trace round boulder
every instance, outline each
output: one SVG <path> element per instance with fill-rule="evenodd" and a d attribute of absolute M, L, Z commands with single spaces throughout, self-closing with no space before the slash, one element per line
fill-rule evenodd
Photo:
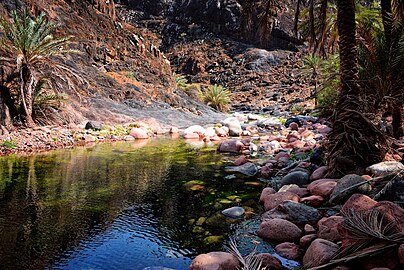
<path fill-rule="evenodd" d="M 363 183 L 365 180 L 361 176 L 354 174 L 348 174 L 350 175 L 346 175 L 337 181 L 337 184 L 333 190 L 330 196 L 330 202 L 335 203 L 342 203 L 346 201 L 349 197 L 355 193 L 360 193 L 365 194 L 369 192 L 371 188 L 371 186 L 367 183 Z M 362 183 L 364 184 L 357 186 L 357 185 L 361 183 Z"/>
<path fill-rule="evenodd" d="M 275 249 L 278 254 L 283 257 L 290 260 L 297 260 L 301 255 L 301 251 L 298 245 L 293 243 L 287 242 L 283 243 L 282 243 L 275 246 Z"/>
<path fill-rule="evenodd" d="M 278 193 L 268 195 L 264 200 L 264 210 L 267 211 L 268 211 L 275 208 L 279 205 L 285 201 L 290 201 L 299 202 L 300 198 L 295 194 L 287 191 L 285 192 L 276 192 Z"/>
<path fill-rule="evenodd" d="M 275 218 L 275 219 L 268 220 L 261 223 L 259 230 L 257 232 L 258 236 L 262 237 L 264 239 L 269 241 L 280 242 L 295 242 L 299 241 L 302 232 L 296 225 L 289 221 Z"/>
<path fill-rule="evenodd" d="M 337 254 L 339 247 L 338 245 L 326 240 L 322 239 L 315 239 L 310 245 L 305 254 L 303 260 L 303 265 L 308 268 L 313 267 L 319 266 L 328 262 Z"/>
<path fill-rule="evenodd" d="M 286 185 L 295 184 L 299 186 L 300 187 L 302 187 L 309 184 L 309 174 L 305 173 L 307 172 L 299 171 L 295 171 L 288 174 L 281 179 L 281 185 Z"/>

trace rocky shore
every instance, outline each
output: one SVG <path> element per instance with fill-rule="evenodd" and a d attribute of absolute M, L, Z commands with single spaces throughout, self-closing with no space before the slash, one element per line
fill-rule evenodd
<path fill-rule="evenodd" d="M 225 169 L 230 173 L 258 178 L 268 184 L 262 191 L 259 201 L 263 208 L 260 227 L 257 231 L 252 233 L 273 244 L 277 255 L 268 253 L 252 254 L 265 269 L 285 269 L 278 257 L 300 262 L 303 267 L 309 269 L 401 269 L 404 265 L 404 211 L 401 207 L 404 201 L 403 177 L 404 165 L 398 161 L 403 156 L 402 145 L 397 141 L 395 154 L 385 157 L 392 160 L 369 166 L 366 175 L 349 174 L 337 179 L 327 177 L 328 167 L 324 165 L 322 145 L 326 135 L 331 129 L 324 120 L 311 117 L 298 116 L 287 119 L 236 114 L 235 117 L 227 118 L 215 127 L 192 126 L 184 131 L 185 139 L 199 139 L 217 141 L 230 135 L 238 138 L 224 139 L 218 144 L 218 151 L 239 155 L 232 166 Z M 247 266 L 248 260 L 233 250 L 229 252 L 213 252 L 197 256 L 189 267 L 193 270 L 236 269 Z M 243 208 L 235 206 L 222 212 L 228 218 L 239 218 L 244 214 Z"/>

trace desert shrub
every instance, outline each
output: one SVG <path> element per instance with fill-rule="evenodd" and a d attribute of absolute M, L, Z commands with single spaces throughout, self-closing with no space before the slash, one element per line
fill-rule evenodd
<path fill-rule="evenodd" d="M 230 91 L 224 88 L 223 86 L 215 84 L 208 87 L 204 92 L 202 98 L 205 103 L 210 106 L 220 111 L 226 111 L 228 106 L 230 102 Z"/>

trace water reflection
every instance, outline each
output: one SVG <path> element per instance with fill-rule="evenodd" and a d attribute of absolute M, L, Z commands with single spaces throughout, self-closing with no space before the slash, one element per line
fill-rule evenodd
<path fill-rule="evenodd" d="M 223 229 L 205 228 L 195 231 L 195 227 L 190 220 L 198 220 L 200 215 L 208 217 L 218 211 L 213 206 L 217 206 L 216 200 L 222 196 L 230 197 L 235 193 L 252 192 L 251 188 L 240 191 L 243 182 L 225 183 L 220 173 L 221 159 L 213 150 L 205 149 L 196 150 L 184 142 L 177 140 L 160 140 L 158 141 L 146 141 L 132 143 L 119 143 L 98 145 L 26 157 L 11 157 L 0 158 L 0 264 L 2 269 L 140 269 L 153 266 L 161 266 L 177 269 L 187 269 L 190 259 L 197 253 L 218 247 L 207 245 L 203 238 L 210 235 L 223 234 Z M 201 190 L 186 189 L 183 184 L 193 180 L 201 180 L 205 182 Z M 242 200 L 238 201 L 228 205 L 236 205 Z"/>

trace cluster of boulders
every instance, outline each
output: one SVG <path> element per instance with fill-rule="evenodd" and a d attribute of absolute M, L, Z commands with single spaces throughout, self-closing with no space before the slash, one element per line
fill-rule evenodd
<path fill-rule="evenodd" d="M 272 185 L 263 189 L 259 201 L 262 205 L 264 212 L 261 217 L 261 223 L 257 233 L 261 238 L 274 244 L 276 253 L 283 258 L 302 262 L 303 267 L 308 268 L 320 266 L 330 262 L 338 256 L 344 257 L 344 251 L 352 251 L 358 237 L 350 226 L 350 222 L 362 222 L 362 226 L 372 228 L 371 220 L 376 218 L 382 232 L 390 235 L 404 235 L 404 210 L 392 201 L 403 201 L 404 191 L 400 173 L 404 172 L 404 165 L 396 161 L 388 161 L 373 165 L 368 168 L 368 175 L 349 174 L 337 179 L 327 178 L 328 167 L 322 164 L 322 156 L 315 156 L 320 152 L 322 139 L 331 130 L 328 126 L 313 118 L 291 118 L 282 124 L 279 119 L 271 118 L 255 119 L 255 115 L 248 117 L 250 121 L 239 124 L 240 115 L 224 121 L 211 131 L 225 130 L 227 134 L 247 136 L 240 138 L 226 139 L 219 144 L 218 151 L 241 154 L 259 152 L 270 159 L 255 161 L 242 155 L 234 161 L 234 165 L 228 171 L 241 173 L 248 176 L 258 175 L 263 179 L 276 179 L 268 182 Z M 353 260 L 347 260 L 346 264 L 337 262 L 326 269 L 401 269 L 404 265 L 404 245 L 393 241 L 388 254 L 382 257 L 360 256 Z M 200 255 L 192 262 L 190 269 L 196 270 L 211 269 L 238 269 L 240 262 L 232 254 L 224 252 L 214 252 Z M 389 197 L 383 197 L 384 201 L 377 202 L 369 196 L 382 179 L 386 180 L 392 175 L 401 180 L 394 182 L 396 186 L 390 189 Z M 258 254 L 263 258 L 262 266 L 268 269 L 284 269 L 280 261 L 271 253 Z M 376 242 L 381 239 L 374 234 L 369 236 L 370 241 Z"/>

